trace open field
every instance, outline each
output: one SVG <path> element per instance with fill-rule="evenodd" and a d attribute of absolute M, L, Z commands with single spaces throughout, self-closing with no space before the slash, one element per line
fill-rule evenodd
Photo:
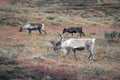
<path fill-rule="evenodd" d="M 5 76 L 12 79 L 12 78 L 15 79 L 15 78 L 22 79 L 27 78 L 27 80 L 30 78 L 34 80 L 38 80 L 44 77 L 48 76 L 52 78 L 53 80 L 56 76 L 56 79 L 55 80 L 63 79 L 74 80 L 74 79 L 79 80 L 83 79 L 87 80 L 92 79 L 100 79 L 107 80 L 105 79 L 112 80 L 119 80 L 120 70 L 119 65 L 120 67 L 120 58 L 119 60 L 120 52 L 119 47 L 120 43 L 118 42 L 109 43 L 104 39 L 103 38 L 103 34 L 99 34 L 101 33 L 92 36 L 90 35 L 88 36 L 97 38 L 95 46 L 95 53 L 94 57 L 95 61 L 94 62 L 90 62 L 87 60 L 88 54 L 88 52 L 87 51 L 83 51 L 79 52 L 80 61 L 76 62 L 74 59 L 72 54 L 68 57 L 67 61 L 64 61 L 63 55 L 59 56 L 52 56 L 56 54 L 51 48 L 49 45 L 49 41 L 55 34 L 54 35 L 55 30 L 57 32 L 61 32 L 62 30 L 61 28 L 57 28 L 53 26 L 46 26 L 46 29 L 50 30 L 47 32 L 48 34 L 47 36 L 43 34 L 40 36 L 39 36 L 37 31 L 33 31 L 32 35 L 31 36 L 25 31 L 20 33 L 19 31 L 18 33 L 19 28 L 17 27 L 12 27 L 2 26 L 4 27 L 0 27 L 0 47 L 1 55 L 2 53 L 1 59 L 3 58 L 2 56 L 9 56 L 11 60 L 13 57 L 18 64 L 13 63 L 11 64 L 13 65 L 9 64 L 9 58 L 7 65 L 6 62 L 2 64 L 2 59 L 1 62 L 2 65 L 1 70 L 7 70 L 5 69 L 4 68 L 4 64 L 9 66 L 12 68 L 16 66 L 17 67 L 22 66 L 19 68 L 24 68 L 25 65 L 25 69 L 21 70 L 21 73 L 18 74 L 25 73 L 22 75 L 26 75 L 29 77 L 18 76 L 18 78 L 16 74 L 16 76 L 11 75 L 7 76 L 8 74 L 10 74 L 6 72 L 7 75 L 2 75 L 0 76 L 4 79 L 6 79 Z M 69 36 L 64 35 L 65 38 L 69 38 L 72 36 L 68 35 Z M 74 35 L 74 37 L 79 37 L 78 35 Z M 98 36 L 101 36 L 99 39 Z M 88 33 L 90 29 L 88 29 Z M 8 59 L 4 60 L 7 61 L 7 60 Z M 36 69 L 37 71 L 37 72 L 35 71 Z M 95 29 L 97 28 L 92 28 Z M 16 60 L 17 58 L 17 62 Z"/>
<path fill-rule="evenodd" d="M 104 33 L 107 32 L 116 31 L 120 32 L 120 18 L 118 13 L 120 12 L 119 8 L 115 8 L 115 10 L 110 9 L 112 8 L 108 8 L 88 7 L 80 7 L 80 10 L 73 9 L 73 7 L 72 6 L 70 10 L 67 8 L 71 6 L 66 7 L 61 7 L 62 3 L 57 5 L 56 4 L 58 0 L 54 0 L 55 2 L 47 6 L 42 5 L 36 6 L 34 1 L 30 3 L 32 4 L 30 5 L 26 3 L 28 2 L 13 4 L 7 2 L 10 0 L 6 0 L 0 2 L 0 37 L 0 79 L 3 80 L 120 80 L 120 45 L 120 41 L 119 39 L 111 41 L 107 40 L 104 36 Z M 72 53 L 68 56 L 67 60 L 65 61 L 63 57 L 65 55 L 54 52 L 49 42 L 51 39 L 56 38 L 54 33 L 59 32 L 60 34 L 65 27 L 70 27 L 73 26 L 82 26 L 86 36 L 81 38 L 96 38 L 96 41 L 94 51 L 95 53 L 93 62 L 88 61 L 88 53 L 87 51 L 83 51 L 79 52 L 79 56 L 80 60 L 79 61 L 75 61 L 75 60 Z M 42 23 L 46 24 L 45 25 L 45 31 L 46 29 L 48 35 L 44 35 L 44 33 L 42 33 L 39 37 L 39 32 L 34 30 L 30 36 L 27 31 L 19 32 L 19 27 L 24 24 L 29 23 L 29 22 Z M 72 37 L 71 35 L 64 34 L 62 36 L 64 40 L 68 39 Z M 73 38 L 80 38 L 79 35 L 78 34 L 74 34 Z M 48 5 L 44 3 L 44 0 L 41 0 L 43 4 Z M 107 4 L 107 0 L 103 0 L 106 2 Z M 113 2 L 116 3 L 117 0 Z M 39 0 L 34 0 L 37 1 Z"/>

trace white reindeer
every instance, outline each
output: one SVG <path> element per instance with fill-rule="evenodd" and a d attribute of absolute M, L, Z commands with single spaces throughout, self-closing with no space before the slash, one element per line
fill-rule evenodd
<path fill-rule="evenodd" d="M 19 32 L 22 32 L 24 30 L 29 30 L 29 34 L 31 34 L 31 31 L 34 30 L 38 30 L 40 35 L 42 30 L 47 36 L 47 34 L 44 28 L 44 24 L 42 23 L 43 24 L 33 23 L 29 23 L 25 25 L 20 27 Z"/>
<path fill-rule="evenodd" d="M 88 58 L 89 60 L 93 61 L 93 54 L 94 54 L 93 50 L 95 42 L 95 39 L 77 39 L 73 38 L 63 41 L 62 40 L 62 36 L 59 34 L 57 34 L 57 36 L 59 40 L 56 42 L 52 43 L 53 45 L 53 49 L 56 50 L 62 49 L 63 52 L 66 53 L 65 58 L 66 58 L 68 54 L 69 54 L 71 50 L 74 52 L 74 56 L 76 59 L 77 61 L 78 59 L 77 52 L 75 51 L 79 51 L 82 50 L 87 49 L 90 54 Z"/>

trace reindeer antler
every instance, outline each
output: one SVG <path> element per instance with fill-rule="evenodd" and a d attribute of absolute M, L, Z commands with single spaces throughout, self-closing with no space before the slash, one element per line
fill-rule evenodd
<path fill-rule="evenodd" d="M 62 35 L 61 34 L 57 32 L 56 35 L 57 36 L 59 41 L 62 41 Z"/>

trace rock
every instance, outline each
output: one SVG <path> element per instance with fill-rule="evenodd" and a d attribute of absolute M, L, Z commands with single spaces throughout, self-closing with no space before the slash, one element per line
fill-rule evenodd
<path fill-rule="evenodd" d="M 49 76 L 45 76 L 47 77 L 44 77 L 40 80 L 51 80 L 53 79 Z"/>

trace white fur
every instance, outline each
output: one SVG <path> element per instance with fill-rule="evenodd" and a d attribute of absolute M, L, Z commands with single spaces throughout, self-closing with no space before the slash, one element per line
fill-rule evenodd
<path fill-rule="evenodd" d="M 42 22 L 42 26 L 41 30 L 44 30 L 44 24 Z"/>
<path fill-rule="evenodd" d="M 23 29 L 28 29 L 30 25 L 31 24 L 27 24 L 23 26 L 22 29 L 25 30 Z"/>
<path fill-rule="evenodd" d="M 95 42 L 95 39 L 76 39 L 72 38 L 70 39 L 69 39 L 65 41 L 62 42 L 61 47 L 63 52 L 67 54 L 68 51 L 67 48 L 70 47 L 73 49 L 82 47 L 86 48 L 89 52 L 90 54 L 89 58 L 91 58 L 92 57 L 94 53 L 93 50 Z"/>

